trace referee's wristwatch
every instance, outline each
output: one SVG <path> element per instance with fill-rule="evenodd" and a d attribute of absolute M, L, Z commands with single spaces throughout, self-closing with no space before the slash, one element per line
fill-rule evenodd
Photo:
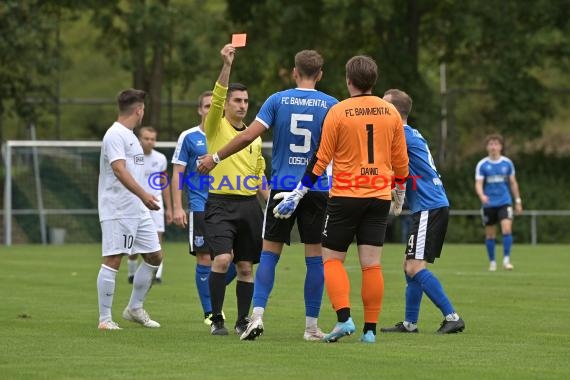
<path fill-rule="evenodd" d="M 212 158 L 215 164 L 219 164 L 221 162 L 221 158 L 220 160 L 219 156 L 217 152 L 212 155 Z"/>

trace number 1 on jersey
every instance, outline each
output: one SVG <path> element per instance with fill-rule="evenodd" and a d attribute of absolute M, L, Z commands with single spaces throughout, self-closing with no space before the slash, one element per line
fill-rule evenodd
<path fill-rule="evenodd" d="M 374 153 L 373 132 L 373 124 L 366 124 L 367 136 L 367 141 L 368 159 L 368 163 L 373 165 L 374 161 Z"/>

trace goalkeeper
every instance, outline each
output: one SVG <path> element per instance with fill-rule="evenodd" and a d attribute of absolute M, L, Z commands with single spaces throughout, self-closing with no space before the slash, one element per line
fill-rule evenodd
<path fill-rule="evenodd" d="M 329 163 L 333 162 L 333 178 L 321 236 L 323 251 L 325 286 L 330 300 L 337 315 L 338 322 L 330 333 L 325 335 L 323 341 L 332 342 L 355 332 L 355 324 L 351 317 L 351 307 L 349 299 L 350 283 L 344 264 L 347 251 L 355 235 L 362 272 L 361 294 L 364 306 L 364 324 L 361 342 L 374 343 L 376 339 L 376 326 L 380 312 L 384 290 L 384 283 L 380 261 L 391 197 L 390 185 L 380 187 L 375 185 L 374 178 L 390 178 L 392 174 L 405 180 L 408 174 L 408 159 L 401 117 L 393 105 L 371 94 L 378 75 L 377 64 L 368 56 L 354 56 L 346 63 L 346 82 L 351 97 L 331 107 L 324 120 L 320 146 L 307 167 L 304 178 L 292 192 L 277 194 L 284 199 L 274 209 L 275 217 L 286 218 L 291 216 L 300 200 L 319 176 L 323 174 Z M 403 187 L 397 190 L 399 202 L 403 202 Z"/>
<path fill-rule="evenodd" d="M 404 261 L 405 276 L 407 284 L 405 294 L 406 306 L 404 321 L 398 323 L 393 327 L 381 328 L 381 332 L 418 333 L 417 323 L 422 296 L 424 292 L 442 312 L 444 319 L 436 333 L 444 334 L 462 332 L 465 327 L 464 321 L 456 313 L 441 284 L 437 278 L 427 267 L 427 263 L 432 263 L 440 256 L 448 225 L 449 203 L 442 183 L 429 150 L 427 143 L 418 130 L 414 129 L 407 124 L 407 119 L 412 107 L 412 99 L 404 91 L 392 89 L 385 92 L 384 99 L 394 105 L 399 112 L 403 121 L 409 159 L 410 178 L 417 179 L 417 186 L 413 187 L 409 178 L 406 194 L 407 199 L 412 215 L 412 223 L 408 235 Z M 398 214 L 401 209 L 401 204 L 394 204 L 394 214 Z"/>

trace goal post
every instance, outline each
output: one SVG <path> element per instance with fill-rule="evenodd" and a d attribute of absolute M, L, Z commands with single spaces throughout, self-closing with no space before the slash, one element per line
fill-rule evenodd
<path fill-rule="evenodd" d="M 97 197 L 101 141 L 15 140 L 8 140 L 2 144 L 4 180 L 2 214 L 3 227 L 2 236 L 4 245 L 10 246 L 14 243 L 54 243 L 56 239 L 60 239 L 62 232 L 66 237 L 67 242 L 80 243 L 91 243 L 100 241 L 100 230 L 97 206 Z M 176 145 L 176 141 L 158 141 L 155 149 L 166 155 L 169 166 L 168 172 L 172 173 L 170 162 Z M 270 160 L 272 144 L 265 142 L 262 147 L 266 159 Z M 177 229 L 171 229 L 171 234 L 178 233 Z M 180 231 L 180 237 L 186 234 Z"/>

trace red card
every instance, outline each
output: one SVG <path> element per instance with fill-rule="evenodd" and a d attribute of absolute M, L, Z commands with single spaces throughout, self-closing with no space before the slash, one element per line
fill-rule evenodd
<path fill-rule="evenodd" d="M 233 34 L 232 36 L 232 40 L 231 44 L 236 48 L 241 47 L 245 47 L 246 45 L 246 40 L 247 34 L 243 33 L 245 34 Z"/>

